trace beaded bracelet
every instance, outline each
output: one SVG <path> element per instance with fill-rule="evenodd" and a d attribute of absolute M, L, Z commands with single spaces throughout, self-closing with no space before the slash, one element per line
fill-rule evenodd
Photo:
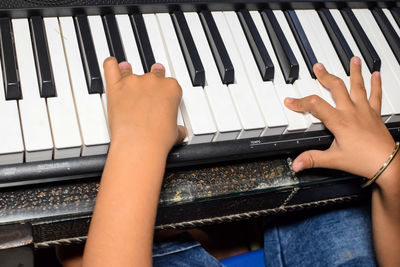
<path fill-rule="evenodd" d="M 368 186 L 375 182 L 378 177 L 382 174 L 392 161 L 396 155 L 399 150 L 400 144 L 400 142 L 396 142 L 395 147 L 393 151 L 387 160 L 383 165 L 371 179 L 362 185 L 363 188 Z"/>

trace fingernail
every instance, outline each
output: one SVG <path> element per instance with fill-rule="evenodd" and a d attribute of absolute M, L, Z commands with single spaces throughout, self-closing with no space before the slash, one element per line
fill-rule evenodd
<path fill-rule="evenodd" d="M 356 57 L 353 57 L 352 61 L 354 62 L 352 63 L 358 64 L 362 63 L 361 62 L 360 58 L 355 56 Z"/>
<path fill-rule="evenodd" d="M 318 70 L 323 70 L 324 68 L 323 64 L 319 63 L 316 63 L 316 66 Z"/>
<path fill-rule="evenodd" d="M 375 78 L 379 78 L 380 76 L 380 72 L 379 71 L 375 71 L 373 74 L 373 75 Z"/>
<path fill-rule="evenodd" d="M 157 70 L 164 70 L 164 66 L 163 65 L 159 63 L 155 63 L 154 65 L 153 63 L 153 68 Z"/>
<path fill-rule="evenodd" d="M 285 100 L 285 102 L 289 104 L 294 102 L 294 98 L 288 97 L 286 97 Z"/>
<path fill-rule="evenodd" d="M 125 61 L 119 63 L 119 67 L 122 69 L 129 69 L 130 67 L 130 63 L 129 63 Z"/>
<path fill-rule="evenodd" d="M 296 162 L 295 161 L 292 165 L 292 167 L 293 171 L 298 172 L 302 170 L 303 170 L 304 166 L 302 162 L 300 161 Z"/>

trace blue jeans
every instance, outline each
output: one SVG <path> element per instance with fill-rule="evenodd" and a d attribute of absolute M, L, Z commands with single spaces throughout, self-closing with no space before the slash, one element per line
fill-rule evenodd
<path fill-rule="evenodd" d="M 358 207 L 332 211 L 299 220 L 293 223 L 268 226 L 264 232 L 264 251 L 266 266 L 271 267 L 296 266 L 347 266 L 352 267 L 360 266 L 365 267 L 376 266 L 375 257 L 372 242 L 370 207 Z M 154 244 L 153 251 L 153 266 L 204 266 L 211 267 L 223 265 L 203 249 L 199 243 L 194 240 L 188 235 L 184 234 L 169 241 Z"/>
<path fill-rule="evenodd" d="M 194 240 L 187 234 L 182 234 L 169 240 L 153 244 L 153 266 L 155 267 L 159 266 L 178 267 L 196 267 L 205 266 L 209 267 L 218 266 L 222 266 L 218 260 L 204 250 L 198 242 Z"/>

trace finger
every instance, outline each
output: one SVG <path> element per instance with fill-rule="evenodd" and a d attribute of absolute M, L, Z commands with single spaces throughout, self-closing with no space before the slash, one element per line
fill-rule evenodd
<path fill-rule="evenodd" d="M 179 125 L 178 126 L 178 133 L 177 140 L 176 144 L 182 143 L 187 136 L 187 131 L 186 127 Z"/>
<path fill-rule="evenodd" d="M 125 61 L 121 62 L 120 61 L 119 66 L 122 78 L 127 77 L 127 76 L 132 75 L 132 68 L 131 64 Z"/>
<path fill-rule="evenodd" d="M 113 85 L 120 81 L 121 77 L 122 78 L 120 69 L 118 65 L 117 61 L 114 57 L 110 57 L 106 59 L 103 64 L 105 77 L 106 83 L 106 85 L 108 88 Z"/>
<path fill-rule="evenodd" d="M 298 172 L 306 169 L 315 168 L 333 168 L 332 163 L 334 161 L 332 156 L 332 152 L 328 150 L 324 151 L 316 150 L 310 150 L 302 153 L 293 161 L 292 167 L 293 171 Z"/>
<path fill-rule="evenodd" d="M 325 88 L 329 89 L 336 104 L 336 106 L 340 107 L 342 105 L 346 105 L 351 104 L 351 100 L 345 85 L 343 81 L 339 78 L 338 77 L 327 72 L 327 71 L 324 66 L 320 63 L 316 63 L 313 67 L 314 72 L 317 78 L 320 82 Z"/>
<path fill-rule="evenodd" d="M 286 98 L 284 104 L 290 109 L 297 112 L 303 112 L 301 113 L 307 112 L 311 113 L 313 116 L 319 119 L 329 128 L 332 120 L 335 116 L 336 111 L 333 107 L 320 97 L 316 95 L 312 95 L 304 98 L 298 99 L 290 98 Z"/>
<path fill-rule="evenodd" d="M 370 95 L 369 102 L 371 106 L 379 116 L 381 113 L 382 92 L 381 81 L 381 77 L 380 72 L 374 72 L 371 76 L 371 91 Z"/>
<path fill-rule="evenodd" d="M 156 63 L 152 65 L 151 70 L 150 72 L 161 78 L 165 77 L 165 69 L 163 65 L 159 63 Z"/>
<path fill-rule="evenodd" d="M 363 79 L 361 71 L 361 61 L 359 57 L 353 57 L 350 62 L 350 97 L 354 103 L 366 103 L 367 101 L 367 97 Z"/>

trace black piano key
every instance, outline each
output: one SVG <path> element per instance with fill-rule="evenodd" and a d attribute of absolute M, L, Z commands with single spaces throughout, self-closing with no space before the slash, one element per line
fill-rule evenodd
<path fill-rule="evenodd" d="M 262 40 L 260 35 L 248 10 L 242 9 L 237 13 L 248 42 L 252 51 L 252 52 L 257 64 L 263 80 L 268 81 L 273 80 L 274 76 L 274 66 L 272 61 Z"/>
<path fill-rule="evenodd" d="M 185 61 L 191 77 L 192 82 L 194 86 L 205 86 L 205 71 L 196 47 L 192 36 L 183 13 L 182 11 L 174 11 L 171 15 L 172 19 L 179 42 L 184 55 Z"/>
<path fill-rule="evenodd" d="M 155 63 L 155 59 L 147 32 L 145 24 L 142 15 L 138 13 L 135 13 L 130 15 L 131 22 L 135 36 L 140 55 L 145 73 L 150 72 L 151 68 L 151 66 Z"/>
<path fill-rule="evenodd" d="M 286 83 L 292 83 L 298 79 L 299 69 L 299 65 L 289 44 L 282 30 L 279 25 L 277 20 L 271 9 L 265 9 L 260 12 L 265 25 L 270 37 L 273 46 L 284 76 Z"/>
<path fill-rule="evenodd" d="M 87 17 L 86 15 L 77 15 L 75 18 L 75 25 L 83 64 L 87 83 L 88 89 L 89 94 L 100 94 L 104 93 L 104 87 L 98 62 L 93 41 L 92 36 Z"/>
<path fill-rule="evenodd" d="M 211 13 L 210 10 L 202 10 L 199 14 L 200 18 L 208 40 L 212 52 L 223 83 L 226 84 L 230 84 L 234 83 L 234 68 L 221 36 Z"/>
<path fill-rule="evenodd" d="M 400 7 L 395 7 L 391 9 L 390 8 L 391 13 L 399 27 L 400 27 Z"/>
<path fill-rule="evenodd" d="M 11 23 L 9 18 L 0 18 L 0 33 L 1 37 L 0 41 L 1 55 L 1 60 L 3 73 L 5 96 L 5 100 L 18 100 L 22 98 L 21 90 L 19 84 L 17 71 L 16 56 L 13 43 Z"/>
<path fill-rule="evenodd" d="M 342 15 L 358 46 L 362 54 L 371 73 L 375 71 L 379 71 L 381 66 L 381 60 L 378 55 L 364 31 L 358 21 L 354 14 L 350 8 L 344 8 L 340 10 Z"/>
<path fill-rule="evenodd" d="M 331 40 L 333 44 L 341 62 L 345 70 L 347 75 L 350 75 L 350 60 L 354 55 L 339 28 L 333 17 L 330 12 L 328 8 L 323 8 L 318 11 L 318 13 Z"/>
<path fill-rule="evenodd" d="M 33 47 L 35 57 L 37 73 L 39 81 L 39 85 L 41 97 L 55 97 L 56 93 L 53 76 L 49 53 L 48 48 L 47 40 L 44 27 L 43 19 L 40 17 L 33 17 L 30 19 L 31 35 L 32 35 Z"/>
<path fill-rule="evenodd" d="M 397 34 L 395 30 L 386 16 L 382 10 L 382 9 L 376 7 L 371 10 L 371 11 L 380 28 L 384 35 L 394 54 L 398 62 L 400 63 L 400 38 Z"/>
<path fill-rule="evenodd" d="M 119 63 L 127 60 L 126 59 L 126 58 L 119 30 L 115 16 L 116 15 L 110 14 L 108 15 L 104 15 L 103 18 L 103 22 L 109 48 L 111 56 L 115 57 Z"/>
<path fill-rule="evenodd" d="M 297 43 L 300 49 L 308 69 L 311 75 L 311 77 L 315 79 L 316 77 L 313 70 L 313 66 L 318 62 L 316 57 L 306 35 L 294 10 L 288 10 L 284 12 L 288 22 L 288 23 L 293 33 Z"/>

